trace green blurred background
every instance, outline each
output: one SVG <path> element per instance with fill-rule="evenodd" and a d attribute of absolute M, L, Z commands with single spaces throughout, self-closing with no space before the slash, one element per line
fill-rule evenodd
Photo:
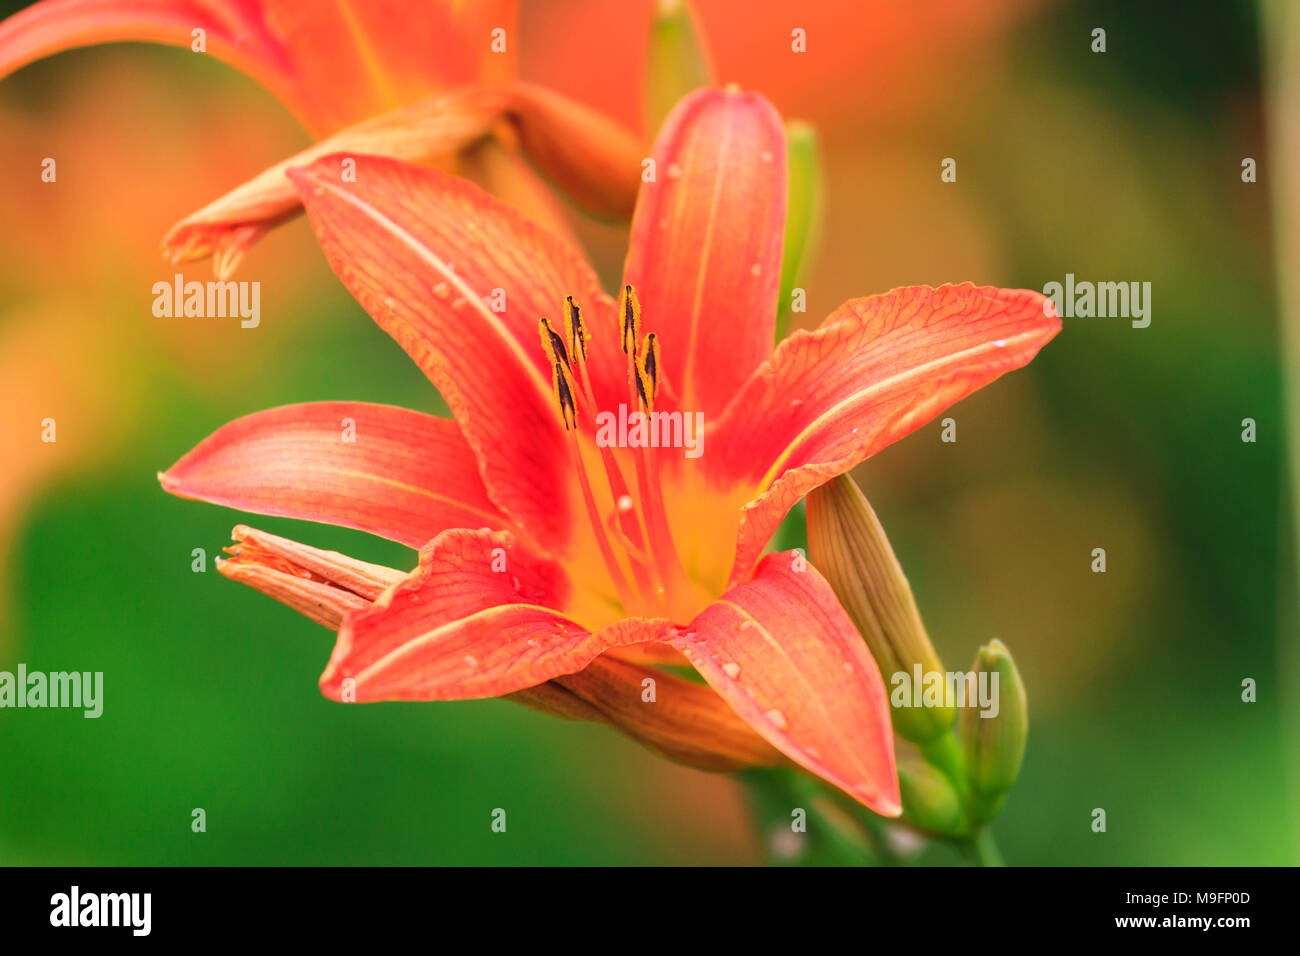
<path fill-rule="evenodd" d="M 998 10 L 953 30 L 940 4 L 839 6 L 812 1 L 795 16 L 765 2 L 748 13 L 706 0 L 696 6 L 722 80 L 738 79 L 820 129 L 826 176 L 821 253 L 806 277 L 811 325 L 846 298 L 916 282 L 964 281 L 1033 288 L 1065 278 L 1152 282 L 1152 325 L 1137 330 L 1121 319 L 1073 319 L 1032 365 L 957 405 L 958 443 L 942 444 L 934 422 L 855 472 L 889 532 L 946 666 L 967 668 L 977 646 L 998 636 L 1013 649 L 1030 693 L 1031 734 L 1021 779 L 994 828 L 1008 862 L 1050 864 L 1295 864 L 1295 800 L 1282 771 L 1295 728 L 1284 728 L 1279 660 L 1279 597 L 1295 593 L 1278 560 L 1285 534 L 1282 392 L 1258 10 L 1248 2 L 968 4 Z M 0 864 L 757 863 L 765 857 L 737 783 L 670 765 L 600 726 L 560 722 L 503 701 L 338 707 L 315 687 L 332 643 L 329 632 L 210 569 L 240 514 L 164 496 L 154 476 L 222 422 L 265 407 L 315 399 L 361 399 L 443 412 L 429 384 L 332 277 L 303 222 L 278 230 L 250 253 L 237 278 L 262 281 L 262 327 L 247 332 L 231 321 L 153 318 L 151 284 L 172 275 L 156 243 L 172 222 L 309 141 L 280 106 L 243 75 L 184 51 L 134 45 L 73 52 L 29 67 L 0 84 L 0 468 L 0 669 L 104 671 L 105 713 L 0 710 Z M 648 7 L 563 0 L 523 8 L 520 69 L 636 122 L 641 66 L 633 34 Z M 409 550 L 361 534 L 258 517 L 254 526 L 399 567 L 414 563 Z M 837 60 L 810 28 L 810 76 L 762 59 L 798 24 L 839 22 Z M 608 286 L 622 258 L 620 230 L 580 223 Z M 588 75 L 545 73 L 567 50 L 590 53 Z M 33 173 L 47 155 L 60 157 L 57 194 Z M 57 446 L 39 443 L 39 420 L 58 418 Z M 1242 157 L 1259 160 L 1260 183 L 1241 183 Z M 939 182 L 941 158 L 957 158 L 958 183 Z M 1107 549 L 1107 574 L 1090 573 L 1094 547 Z M 1092 28 L 1107 29 L 1107 53 L 1090 52 Z M 1240 702 L 1244 677 L 1258 681 L 1258 703 Z M 191 572 L 192 548 L 207 550 L 209 572 Z M 510 815 L 505 835 L 488 828 L 495 807 Z M 1244 417 L 1258 421 L 1258 442 L 1240 441 Z M 206 810 L 207 832 L 191 832 L 191 810 Z M 1107 833 L 1090 830 L 1095 807 L 1107 810 Z M 932 847 L 920 859 L 947 862 L 952 854 Z"/>

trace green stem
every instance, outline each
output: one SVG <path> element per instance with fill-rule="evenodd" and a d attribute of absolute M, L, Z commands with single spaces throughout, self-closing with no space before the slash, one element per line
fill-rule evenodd
<path fill-rule="evenodd" d="M 990 867 L 999 867 L 1006 866 L 990 829 L 986 827 L 980 830 L 969 840 L 964 844 L 963 849 L 976 865 Z"/>

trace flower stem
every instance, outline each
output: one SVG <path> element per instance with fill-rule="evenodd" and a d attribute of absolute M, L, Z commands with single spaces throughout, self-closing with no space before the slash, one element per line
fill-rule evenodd
<path fill-rule="evenodd" d="M 998 867 L 1006 866 L 990 829 L 986 827 L 980 830 L 969 840 L 964 844 L 963 849 L 977 866 Z"/>

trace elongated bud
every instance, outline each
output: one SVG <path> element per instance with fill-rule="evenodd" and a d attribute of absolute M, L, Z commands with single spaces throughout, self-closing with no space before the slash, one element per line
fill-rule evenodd
<path fill-rule="evenodd" d="M 898 771 L 904 819 L 925 830 L 946 835 L 961 832 L 963 816 L 960 797 L 947 777 L 934 766 L 919 760 L 909 760 L 899 762 Z"/>
<path fill-rule="evenodd" d="M 784 338 L 796 298 L 793 292 L 806 265 L 811 259 L 816 249 L 821 227 L 822 178 L 818 140 L 814 128 L 804 122 L 792 121 L 786 124 L 788 190 L 786 223 L 779 295 L 776 340 Z"/>
<path fill-rule="evenodd" d="M 647 128 L 653 134 L 679 99 L 698 88 L 712 85 L 712 70 L 688 3 L 684 0 L 657 0 L 647 51 L 646 100 L 645 107 Z"/>
<path fill-rule="evenodd" d="M 912 592 L 876 515 L 855 482 L 847 475 L 838 476 L 808 495 L 806 512 L 810 560 L 825 577 L 865 640 L 890 691 L 894 731 L 905 738 L 919 743 L 931 740 L 951 728 L 956 713 L 947 695 L 945 674 L 923 626 Z"/>
<path fill-rule="evenodd" d="M 1027 699 L 1023 684 L 1010 652 L 1000 640 L 994 640 L 978 650 L 973 669 L 974 681 L 968 682 L 968 698 L 961 711 L 959 729 L 970 791 L 970 811 L 975 823 L 985 822 L 997 814 L 1006 793 L 1016 781 L 1026 745 L 1028 725 Z"/>

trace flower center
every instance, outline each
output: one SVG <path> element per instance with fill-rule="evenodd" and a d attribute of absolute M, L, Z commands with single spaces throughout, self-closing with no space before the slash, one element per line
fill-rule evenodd
<path fill-rule="evenodd" d="M 635 493 L 629 484 L 612 449 L 593 438 L 598 410 L 587 364 L 587 338 L 578 305 L 571 296 L 566 299 L 562 332 L 555 331 L 546 317 L 539 320 L 540 341 L 551 365 L 555 402 L 569 441 L 571 455 L 593 535 L 615 590 L 626 613 L 641 616 L 664 616 L 683 623 L 696 611 L 693 590 L 675 547 L 665 508 L 656 450 L 644 444 L 632 450 Z M 655 333 L 640 336 L 640 306 L 633 287 L 628 284 L 621 294 L 622 347 L 627 359 L 627 376 L 630 404 L 647 416 L 652 414 L 660 383 L 660 353 Z M 579 434 L 589 434 L 598 450 L 614 509 L 607 517 L 600 513 L 579 441 Z"/>

